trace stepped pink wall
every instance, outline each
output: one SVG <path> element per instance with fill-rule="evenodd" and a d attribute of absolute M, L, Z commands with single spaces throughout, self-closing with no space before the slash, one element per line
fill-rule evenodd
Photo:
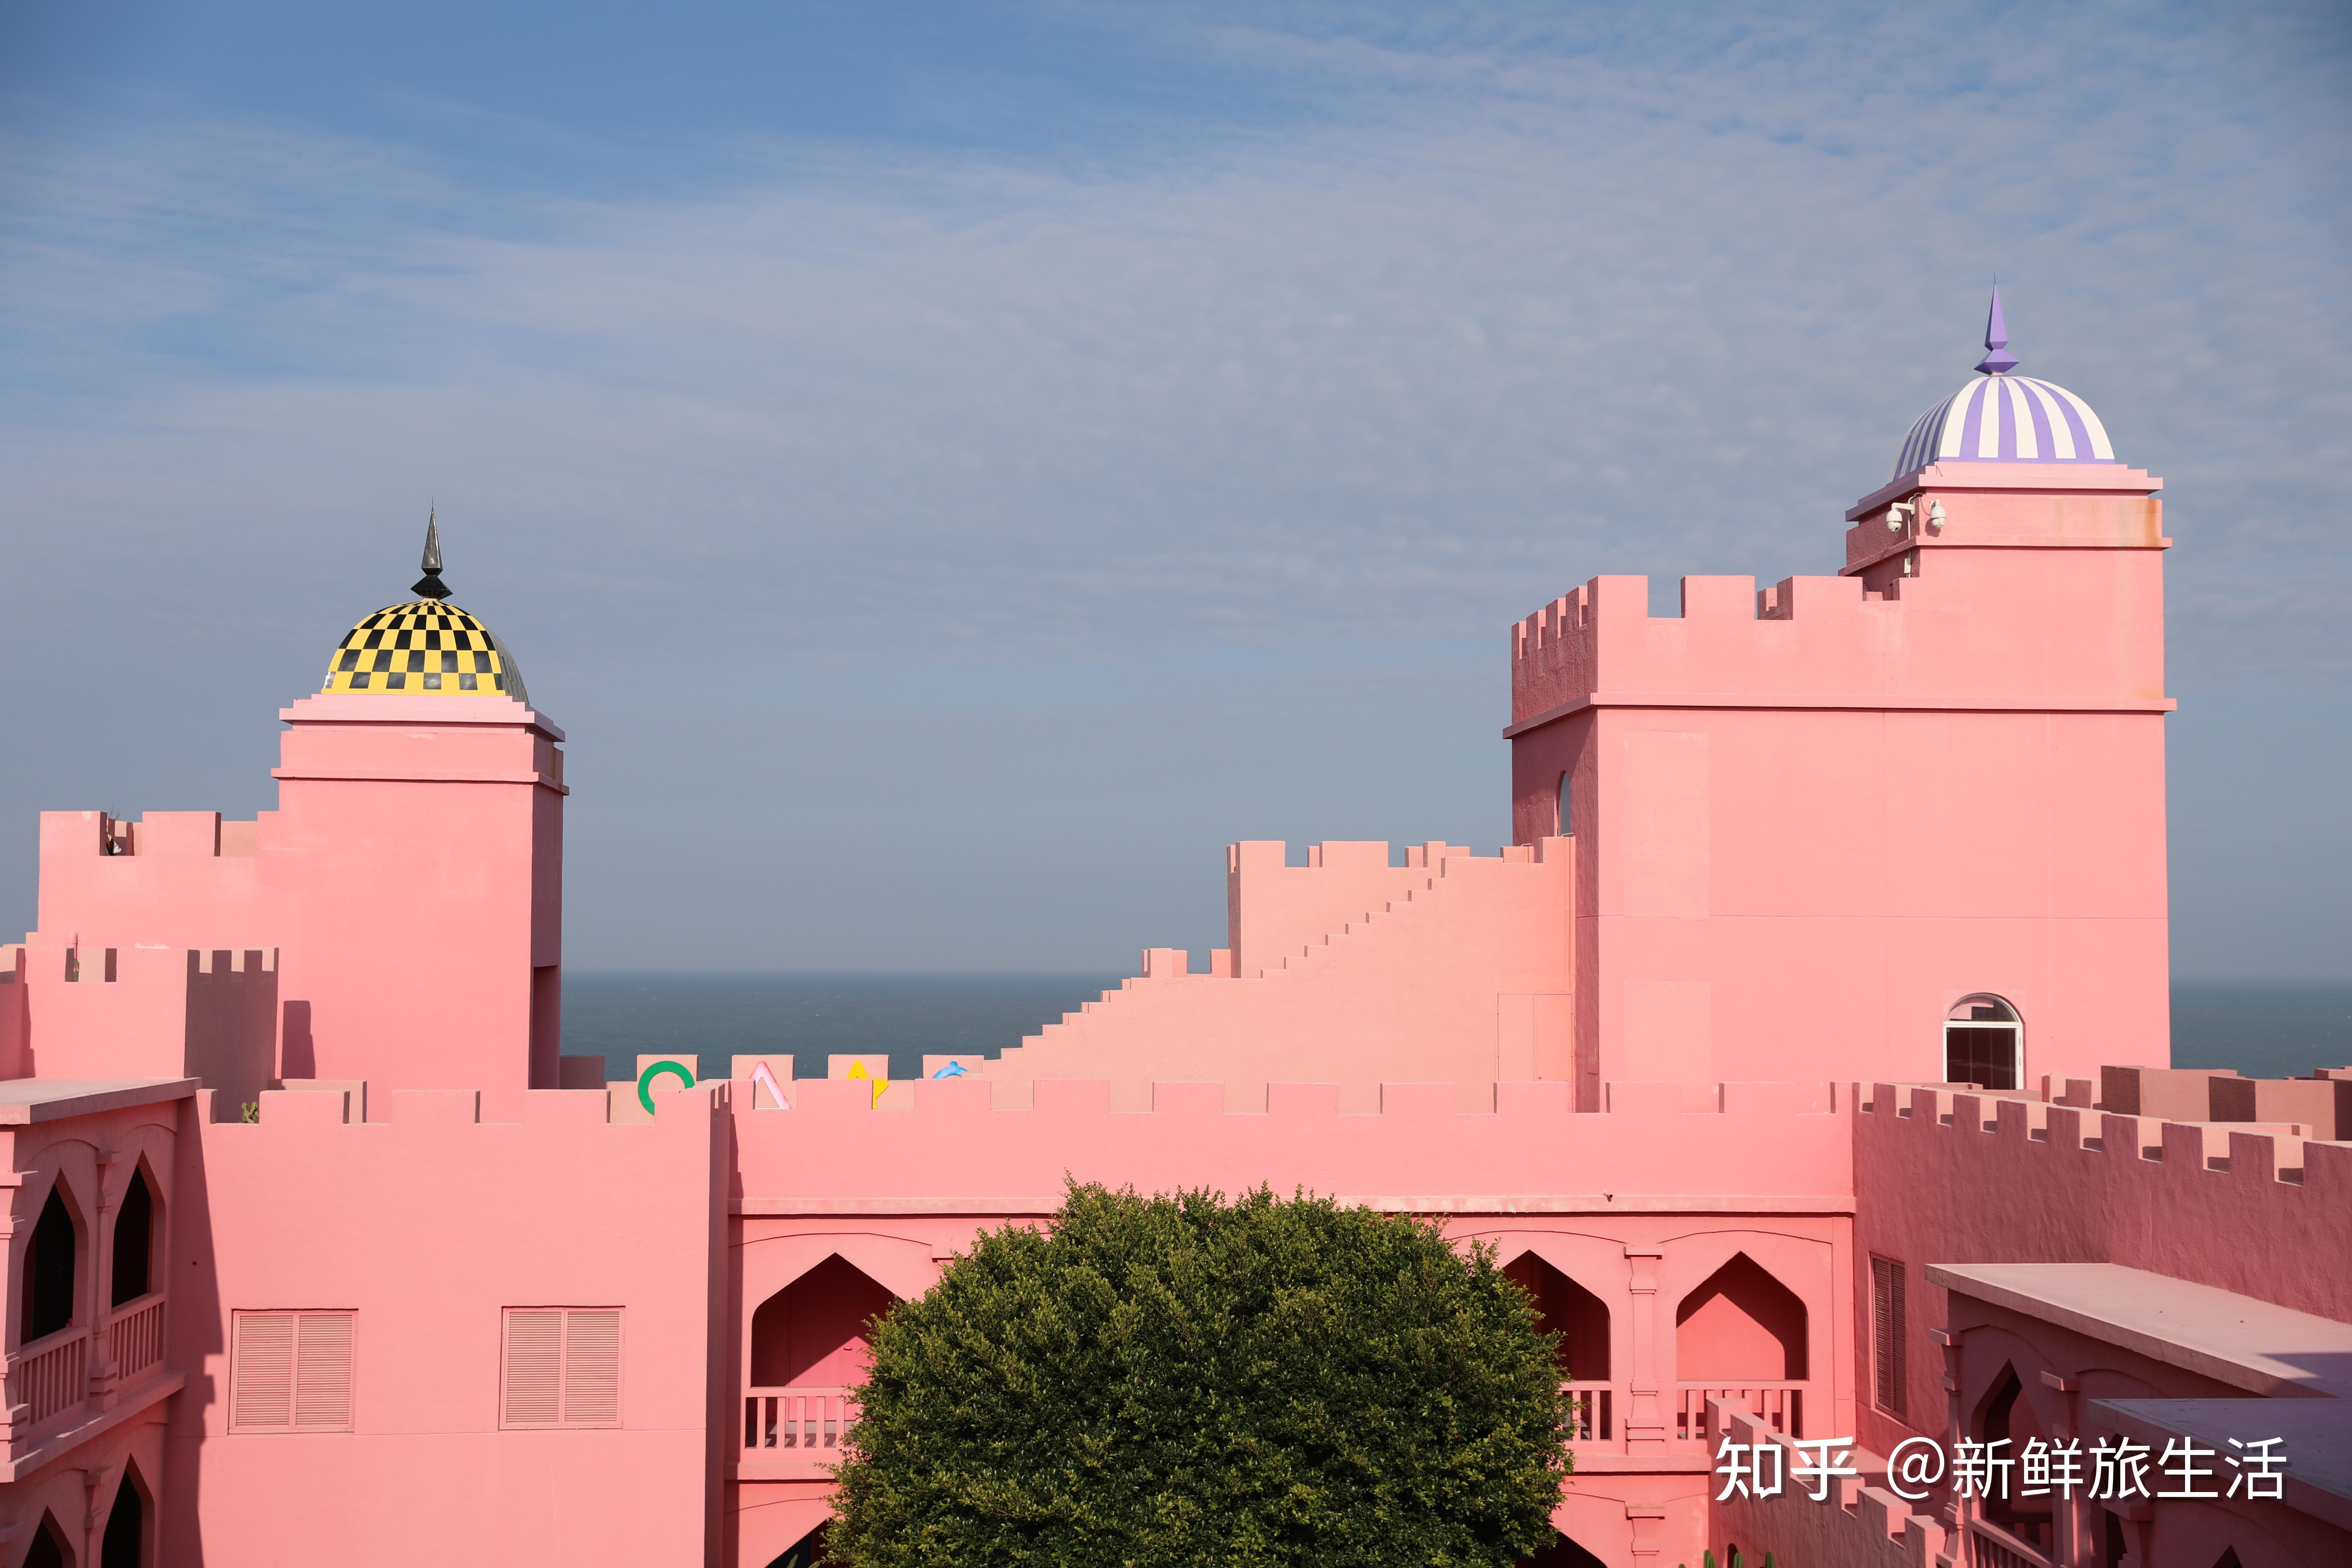
<path fill-rule="evenodd" d="M 984 1066 L 986 1075 L 1006 1084 L 1058 1077 L 1108 1078 L 1118 1109 L 1148 1109 L 1153 1079 L 1223 1082 L 1236 1110 L 1263 1103 L 1265 1084 L 1277 1076 L 1335 1082 L 1347 1110 L 1375 1109 L 1381 1081 L 1423 1080 L 1460 1084 L 1465 1109 L 1497 1078 L 1565 1078 L 1564 1005 L 1570 986 L 1570 868 L 1562 841 L 1549 841 L 1494 858 L 1434 844 L 1407 851 L 1416 863 L 1391 868 L 1386 843 L 1316 845 L 1307 868 L 1286 868 L 1281 843 L 1244 842 L 1228 851 L 1228 880 L 1239 975 L 1190 975 L 1181 950 L 1153 950 L 1147 973 Z"/>

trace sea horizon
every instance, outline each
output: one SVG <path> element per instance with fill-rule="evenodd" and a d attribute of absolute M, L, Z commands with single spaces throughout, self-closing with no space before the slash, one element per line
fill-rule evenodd
<path fill-rule="evenodd" d="M 589 970 L 565 973 L 562 1031 L 566 1053 L 604 1057 L 609 1081 L 634 1077 L 639 1055 L 695 1056 L 698 1077 L 725 1077 L 736 1054 L 792 1054 L 797 1077 L 824 1077 L 830 1054 L 887 1055 L 892 1079 L 918 1076 L 925 1054 L 976 1054 L 992 1058 L 1119 984 L 1122 974 L 1083 971 L 889 971 L 721 972 Z M 2172 1066 L 2228 1068 L 2250 1078 L 2305 1077 L 2319 1068 L 2352 1065 L 2352 980 L 2175 979 L 2172 983 Z"/>

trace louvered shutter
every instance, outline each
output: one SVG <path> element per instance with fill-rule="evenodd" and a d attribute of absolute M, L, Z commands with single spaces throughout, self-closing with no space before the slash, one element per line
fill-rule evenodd
<path fill-rule="evenodd" d="M 1891 1413 L 1899 1416 L 1906 1415 L 1907 1382 L 1906 1289 L 1906 1271 L 1902 1263 L 1889 1261 L 1891 1328 L 1887 1341 L 1889 1354 L 1892 1396 L 1886 1407 Z"/>
<path fill-rule="evenodd" d="M 569 1426 L 613 1426 L 618 1424 L 620 1312 L 616 1310 L 575 1310 L 566 1312 L 563 1365 L 563 1421 Z"/>
<path fill-rule="evenodd" d="M 1905 1269 L 1899 1261 L 1874 1257 L 1871 1260 L 1872 1272 L 1874 1377 L 1875 1401 L 1880 1409 L 1899 1416 L 1905 1413 L 1906 1385 L 1904 1355 L 1905 1320 L 1904 1306 Z"/>
<path fill-rule="evenodd" d="M 296 1315 L 296 1351 L 292 1425 L 299 1430 L 347 1430 L 352 1425 L 353 1314 L 343 1312 L 306 1312 Z"/>
<path fill-rule="evenodd" d="M 509 1309 L 506 1314 L 504 1424 L 512 1426 L 553 1426 L 561 1419 L 562 1310 Z"/>
<path fill-rule="evenodd" d="M 347 1310 L 236 1312 L 233 1330 L 230 1426 L 236 1432 L 349 1431 L 352 1423 L 352 1364 L 354 1314 Z"/>
<path fill-rule="evenodd" d="M 241 1312 L 235 1315 L 231 1426 L 236 1430 L 285 1429 L 290 1423 L 294 1370 L 295 1314 L 285 1312 Z"/>

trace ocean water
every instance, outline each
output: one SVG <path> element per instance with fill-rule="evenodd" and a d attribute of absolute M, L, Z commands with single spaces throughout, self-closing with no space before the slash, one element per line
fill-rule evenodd
<path fill-rule="evenodd" d="M 1118 975 L 1062 973 L 748 974 L 566 973 L 562 1005 L 563 1051 L 605 1058 L 608 1081 L 635 1078 L 641 1053 L 698 1057 L 698 1077 L 726 1077 L 734 1054 L 792 1053 L 797 1077 L 824 1077 L 828 1054 L 888 1054 L 892 1079 L 918 1077 L 924 1054 L 982 1054 L 992 1058 L 1119 983 Z"/>
<path fill-rule="evenodd" d="M 2352 1066 L 2352 982 L 2202 981 L 2176 980 L 2172 991 L 2173 1060 L 2177 1067 L 2228 1067 L 2249 1078 L 2307 1077 L 2315 1068 Z"/>
<path fill-rule="evenodd" d="M 971 1053 L 992 1057 L 1119 982 L 1117 975 L 1066 973 L 956 974 L 706 974 L 566 973 L 562 1032 L 566 1053 L 604 1055 L 609 1080 L 634 1078 L 639 1054 L 698 1056 L 698 1077 L 726 1076 L 732 1054 L 792 1052 L 800 1076 L 824 1076 L 828 1054 L 887 1053 L 893 1079 L 918 1076 L 923 1054 Z M 2352 1065 L 2352 983 L 2183 981 L 2173 988 L 2173 1059 L 2179 1067 L 2231 1067 L 2249 1077 L 2305 1076 L 2315 1067 Z"/>

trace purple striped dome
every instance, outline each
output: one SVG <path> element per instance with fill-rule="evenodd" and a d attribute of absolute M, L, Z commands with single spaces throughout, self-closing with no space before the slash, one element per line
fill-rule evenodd
<path fill-rule="evenodd" d="M 2012 374 L 1986 374 L 1974 379 L 1922 416 L 1907 436 L 1889 478 L 1899 478 L 1940 461 L 2006 461 L 2077 463 L 2116 461 L 2100 418 L 2082 398 L 2055 384 Z"/>
<path fill-rule="evenodd" d="M 2081 463 L 2116 461 L 2102 422 L 2084 400 L 2054 384 L 2011 374 L 2020 362 L 2007 352 L 2008 339 L 1997 286 L 1992 294 L 1985 337 L 1986 355 L 1977 367 L 1980 375 L 1922 415 L 1906 437 L 1890 477 L 1898 479 L 1940 461 L 1976 461 Z"/>

